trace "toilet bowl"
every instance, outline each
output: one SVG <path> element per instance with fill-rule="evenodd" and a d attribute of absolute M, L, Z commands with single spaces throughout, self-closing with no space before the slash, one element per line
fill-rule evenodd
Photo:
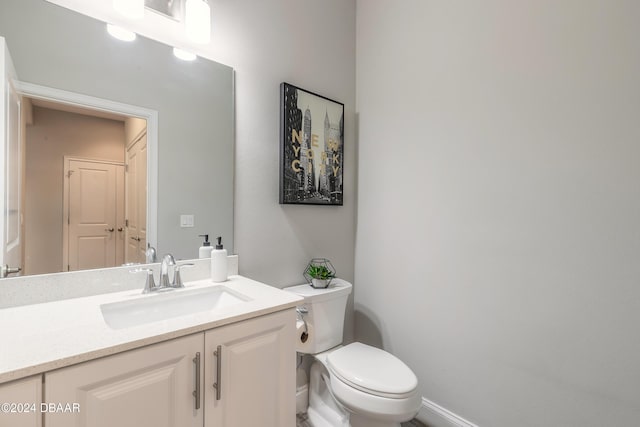
<path fill-rule="evenodd" d="M 358 342 L 342 346 L 344 316 L 347 300 L 352 288 L 352 284 L 340 279 L 334 279 L 328 289 L 316 289 L 304 284 L 284 289 L 306 298 L 298 311 L 299 325 L 302 321 L 305 336 L 298 339 L 297 352 L 313 355 L 314 361 L 310 369 L 308 418 L 313 427 L 399 427 L 400 423 L 412 419 L 417 413 L 421 403 L 416 375 L 400 359 L 383 350 Z"/>

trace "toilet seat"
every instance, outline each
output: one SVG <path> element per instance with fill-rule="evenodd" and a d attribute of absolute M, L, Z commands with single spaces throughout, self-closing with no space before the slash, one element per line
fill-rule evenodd
<path fill-rule="evenodd" d="M 398 399 L 408 398 L 415 395 L 418 382 L 414 373 L 399 359 L 386 351 L 360 343 L 356 342 L 334 350 L 327 355 L 327 365 L 332 375 L 347 385 L 368 394 L 385 398 Z"/>

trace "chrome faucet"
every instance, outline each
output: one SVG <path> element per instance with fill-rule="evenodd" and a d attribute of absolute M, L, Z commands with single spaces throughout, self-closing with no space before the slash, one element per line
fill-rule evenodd
<path fill-rule="evenodd" d="M 170 253 L 163 256 L 161 267 L 160 286 L 162 288 L 184 288 L 181 276 L 181 269 L 184 268 L 192 267 L 195 265 L 192 263 L 176 264 L 174 257 Z M 173 275 L 172 279 L 170 279 L 170 270 L 173 270 Z"/>
<path fill-rule="evenodd" d="M 147 275 L 144 289 L 142 293 L 145 294 L 158 291 L 185 287 L 180 274 L 182 268 L 193 267 L 194 263 L 176 264 L 174 257 L 170 254 L 167 254 L 163 257 L 160 269 L 160 281 L 159 286 L 155 284 L 153 273 L 153 269 L 149 268 L 141 268 L 129 271 L 133 273 L 145 272 Z M 171 273 L 173 273 L 173 279 L 169 278 Z"/>
<path fill-rule="evenodd" d="M 153 263 L 157 262 L 156 248 L 152 247 L 148 242 L 147 244 L 147 249 L 145 253 L 146 263 Z"/>
<path fill-rule="evenodd" d="M 164 288 L 173 287 L 173 285 L 175 278 L 175 269 L 176 263 L 174 258 L 172 254 L 167 254 L 163 256 L 161 265 L 160 274 L 160 287 Z M 170 280 L 170 267 L 174 276 L 173 278 L 174 280 Z"/>

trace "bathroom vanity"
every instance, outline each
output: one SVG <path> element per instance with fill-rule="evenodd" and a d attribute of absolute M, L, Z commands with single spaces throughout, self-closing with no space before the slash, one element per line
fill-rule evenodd
<path fill-rule="evenodd" d="M 279 427 L 295 426 L 295 306 L 301 299 L 276 288 L 239 276 L 232 276 L 223 284 L 212 284 L 208 279 L 186 282 L 186 288 L 142 296 L 139 288 L 122 291 L 0 309 L 3 338 L 0 360 L 0 424 L 18 427 L 55 426 L 243 426 L 255 425 Z"/>

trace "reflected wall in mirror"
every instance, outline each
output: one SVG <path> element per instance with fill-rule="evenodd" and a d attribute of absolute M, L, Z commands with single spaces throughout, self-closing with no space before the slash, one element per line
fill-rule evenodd
<path fill-rule="evenodd" d="M 37 274 L 117 266 L 126 263 L 145 263 L 147 210 L 146 172 L 147 125 L 145 120 L 22 96 L 22 110 L 25 132 L 24 203 L 22 209 L 25 233 L 22 247 L 24 271 L 28 274 Z M 60 252 L 50 251 L 54 247 L 63 248 Z M 63 158 L 63 162 L 51 160 Z"/>
<path fill-rule="evenodd" d="M 171 47 L 138 36 L 135 42 L 125 43 L 114 39 L 107 34 L 104 23 L 41 0 L 11 0 L 0 2 L 0 36 L 4 37 L 13 61 L 19 81 L 140 107 L 150 111 L 157 111 L 157 152 L 149 155 L 149 159 L 158 159 L 148 169 L 157 169 L 157 182 L 148 179 L 150 210 L 157 209 L 157 222 L 154 230 L 149 230 L 150 240 L 160 255 L 170 251 L 178 258 L 195 258 L 200 245 L 199 234 L 221 235 L 228 249 L 233 250 L 233 70 L 229 67 L 199 58 L 193 62 L 184 62 L 173 56 Z M 44 244 L 39 250 L 59 259 L 64 248 L 56 244 Z M 25 218 L 24 242 L 37 242 L 39 231 L 29 229 L 29 218 Z M 62 153 L 43 156 L 61 168 L 65 162 Z M 194 227 L 180 227 L 180 215 L 194 215 Z M 26 272 L 40 273 L 44 270 L 29 266 Z M 36 102 L 36 118 L 43 107 Z M 117 122 L 124 118 L 102 118 Z M 29 195 L 22 194 L 23 200 L 29 200 Z M 25 128 L 26 135 L 35 130 Z M 156 186 L 156 194 L 150 189 Z"/>

